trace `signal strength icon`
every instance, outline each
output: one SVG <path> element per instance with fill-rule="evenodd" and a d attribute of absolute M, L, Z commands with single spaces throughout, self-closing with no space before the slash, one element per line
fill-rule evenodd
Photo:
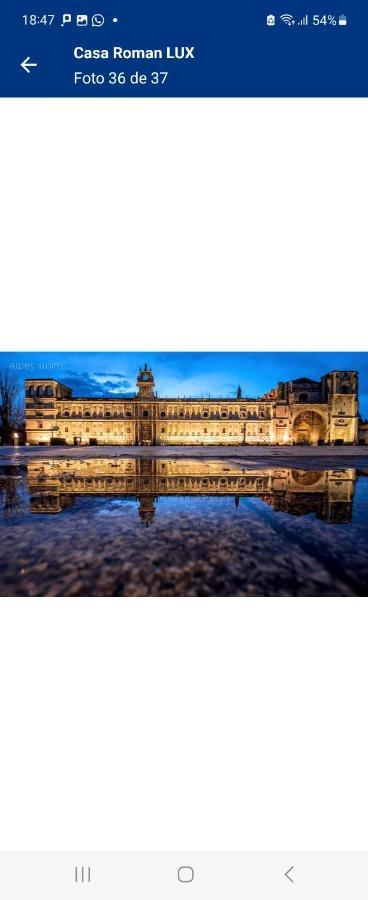
<path fill-rule="evenodd" d="M 299 26 L 308 26 L 308 14 L 306 14 L 303 18 L 298 21 L 297 24 Z"/>
<path fill-rule="evenodd" d="M 293 26 L 295 24 L 295 20 L 291 14 L 281 14 L 280 16 L 280 20 L 285 24 L 289 26 Z"/>

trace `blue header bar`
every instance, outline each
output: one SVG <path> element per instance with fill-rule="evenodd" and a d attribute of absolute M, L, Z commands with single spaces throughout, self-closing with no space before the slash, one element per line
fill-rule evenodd
<path fill-rule="evenodd" d="M 90 96 L 179 97 L 343 97 L 368 95 L 367 41 L 368 35 L 368 5 L 358 0 L 327 0 L 313 4 L 269 2 L 265 5 L 238 0 L 212 3 L 206 0 L 143 0 L 79 2 L 64 5 L 12 2 L 2 11 L 1 97 L 86 97 Z"/>

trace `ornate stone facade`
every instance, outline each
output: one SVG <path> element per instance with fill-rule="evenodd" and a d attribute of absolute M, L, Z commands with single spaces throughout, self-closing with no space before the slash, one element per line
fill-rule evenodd
<path fill-rule="evenodd" d="M 276 388 L 259 398 L 243 397 L 240 387 L 235 399 L 213 398 L 161 398 L 157 395 L 152 371 L 146 366 L 138 372 L 136 397 L 110 398 L 93 398 L 73 397 L 70 388 L 53 379 L 26 379 L 26 431 L 28 444 L 109 445 L 220 445 L 260 444 L 269 445 L 335 443 L 358 443 L 358 373 L 354 371 L 332 371 L 318 381 L 302 378 L 287 382 L 279 382 Z"/>

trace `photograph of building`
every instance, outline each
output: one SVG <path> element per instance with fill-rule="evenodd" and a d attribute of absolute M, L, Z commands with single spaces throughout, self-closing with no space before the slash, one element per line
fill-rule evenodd
<path fill-rule="evenodd" d="M 160 397 L 152 369 L 145 364 L 138 372 L 136 395 L 128 397 L 74 397 L 72 389 L 58 380 L 51 378 L 26 378 L 25 383 L 26 441 L 31 445 L 128 445 L 135 446 L 186 445 L 234 445 L 355 444 L 359 438 L 358 372 L 353 370 L 336 370 L 324 375 L 318 380 L 305 377 L 279 383 L 261 397 L 244 396 L 240 385 L 234 398 L 210 397 Z"/>
<path fill-rule="evenodd" d="M 11 596 L 366 596 L 368 580 L 368 354 L 349 352 L 197 352 L 165 351 L 25 353 L 0 355 L 0 594 Z"/>

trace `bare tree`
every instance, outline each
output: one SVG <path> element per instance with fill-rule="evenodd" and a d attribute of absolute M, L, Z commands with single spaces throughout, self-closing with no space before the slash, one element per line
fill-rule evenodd
<path fill-rule="evenodd" d="M 2 443 L 8 444 L 12 442 L 14 432 L 21 426 L 24 416 L 23 391 L 23 384 L 18 379 L 16 375 L 8 370 L 5 370 L 0 373 L 0 436 Z"/>

